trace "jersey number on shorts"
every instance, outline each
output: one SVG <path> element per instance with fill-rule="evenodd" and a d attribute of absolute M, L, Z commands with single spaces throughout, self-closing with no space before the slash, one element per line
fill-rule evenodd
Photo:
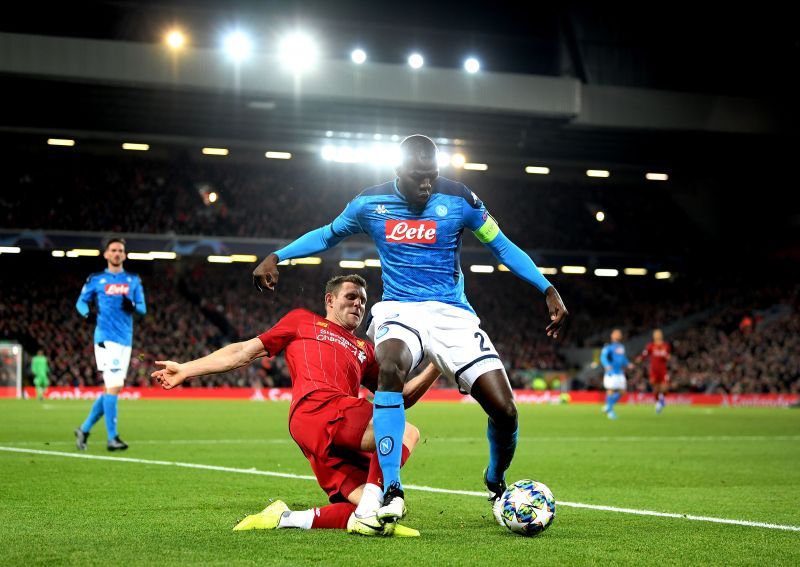
<path fill-rule="evenodd" d="M 479 332 L 474 333 L 474 337 L 479 339 L 479 348 L 481 352 L 486 352 L 492 350 L 489 348 L 484 346 L 484 345 L 486 338 L 484 335 Z"/>

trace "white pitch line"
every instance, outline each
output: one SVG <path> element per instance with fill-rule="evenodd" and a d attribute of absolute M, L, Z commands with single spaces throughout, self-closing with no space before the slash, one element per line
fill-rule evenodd
<path fill-rule="evenodd" d="M 241 444 L 292 444 L 295 442 L 290 439 L 208 439 L 178 440 L 137 440 L 135 442 L 136 445 L 194 445 Z M 25 445 L 39 446 L 44 445 L 64 445 L 75 446 L 75 440 L 69 441 L 33 441 L 5 442 L 12 446 Z"/>
<path fill-rule="evenodd" d="M 800 435 L 755 436 L 751 435 L 736 436 L 732 435 L 708 436 L 534 436 L 527 435 L 523 438 L 519 439 L 518 443 L 559 442 L 651 442 L 655 441 L 662 442 L 690 442 L 751 441 L 755 442 L 766 441 L 800 441 Z M 465 442 L 484 441 L 486 437 L 443 437 L 441 438 L 427 438 L 428 441 L 457 442 Z"/>
<path fill-rule="evenodd" d="M 185 468 L 226 472 L 306 480 L 316 480 L 315 476 L 267 471 L 261 471 L 254 468 L 247 469 L 181 462 L 92 455 L 81 453 L 70 453 L 0 446 L 0 451 L 15 453 L 34 454 L 94 460 L 114 461 L 163 466 L 173 466 Z M 561 501 L 557 505 L 562 506 L 645 516 L 660 517 L 734 525 L 800 532 L 800 526 L 786 525 L 722 518 L 663 512 Z M 488 495 L 484 492 L 448 489 L 415 485 L 405 485 L 409 489 L 427 492 L 484 497 Z"/>
<path fill-rule="evenodd" d="M 800 435 L 754 436 L 739 436 L 723 435 L 721 436 L 545 436 L 541 437 L 527 436 L 519 440 L 520 444 L 526 443 L 559 442 L 671 442 L 720 442 L 724 441 L 743 442 L 782 441 L 800 441 Z M 235 439 L 135 440 L 136 445 L 189 445 L 260 444 L 295 444 L 292 439 L 272 439 L 256 438 L 254 439 Z M 485 443 L 485 437 L 429 437 L 424 439 L 422 443 Z M 9 446 L 74 445 L 74 440 L 68 441 L 5 441 Z"/>

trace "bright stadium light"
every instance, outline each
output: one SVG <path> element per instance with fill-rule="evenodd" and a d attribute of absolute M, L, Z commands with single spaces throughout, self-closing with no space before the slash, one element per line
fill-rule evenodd
<path fill-rule="evenodd" d="M 267 151 L 264 156 L 268 159 L 275 159 L 288 160 L 292 158 L 292 154 L 290 152 L 272 151 Z"/>
<path fill-rule="evenodd" d="M 510 270 L 506 265 L 502 264 L 498 264 L 497 269 L 501 272 L 509 272 Z"/>
<path fill-rule="evenodd" d="M 586 175 L 589 177 L 602 178 L 606 178 L 610 177 L 610 172 L 606 170 L 595 170 L 591 169 L 586 171 Z"/>
<path fill-rule="evenodd" d="M 251 263 L 255 263 L 258 259 L 257 255 L 241 254 L 232 254 L 230 257 L 233 262 Z"/>
<path fill-rule="evenodd" d="M 480 171 L 484 171 L 488 170 L 488 165 L 484 163 L 463 163 L 463 169 L 467 170 Z"/>
<path fill-rule="evenodd" d="M 668 174 L 664 173 L 646 173 L 645 177 L 646 177 L 647 180 L 656 181 L 667 181 L 669 177 Z"/>
<path fill-rule="evenodd" d="M 13 254 L 17 254 L 21 252 L 21 251 L 20 247 L 12 246 L 0 246 L 0 253 Z"/>
<path fill-rule="evenodd" d="M 493 273 L 495 269 L 493 265 L 470 265 L 470 271 L 474 273 Z"/>
<path fill-rule="evenodd" d="M 549 167 L 535 166 L 525 166 L 525 172 L 529 174 L 548 175 L 550 171 Z"/>
<path fill-rule="evenodd" d="M 151 253 L 147 253 L 130 252 L 126 254 L 127 259 L 131 260 L 146 261 L 150 261 L 155 260 Z"/>
<path fill-rule="evenodd" d="M 440 168 L 448 167 L 451 162 L 451 155 L 447 152 L 439 151 L 437 157 L 437 163 Z"/>
<path fill-rule="evenodd" d="M 318 48 L 311 36 L 303 32 L 293 32 L 282 39 L 279 45 L 279 57 L 284 68 L 294 73 L 301 73 L 310 69 L 315 65 L 318 57 Z"/>
<path fill-rule="evenodd" d="M 658 272 L 655 274 L 655 278 L 661 280 L 668 279 L 672 276 L 671 272 L 667 271 L 661 271 L 663 272 Z"/>
<path fill-rule="evenodd" d="M 619 275 L 619 271 L 616 269 L 607 269 L 599 268 L 594 270 L 594 275 L 600 277 L 616 277 Z"/>
<path fill-rule="evenodd" d="M 186 38 L 184 34 L 179 30 L 171 30 L 165 37 L 165 41 L 167 45 L 170 49 L 177 50 L 183 47 L 186 43 Z"/>
<path fill-rule="evenodd" d="M 152 251 L 148 253 L 152 258 L 157 259 L 173 260 L 177 258 L 177 253 L 173 252 L 165 251 Z"/>
<path fill-rule="evenodd" d="M 76 248 L 71 251 L 72 254 L 76 256 L 82 256 L 95 257 L 100 255 L 100 250 L 96 249 L 82 249 Z"/>
<path fill-rule="evenodd" d="M 451 158 L 451 166 L 458 168 L 463 168 L 466 162 L 466 158 L 463 154 L 459 153 L 454 153 Z"/>
<path fill-rule="evenodd" d="M 49 138 L 47 141 L 48 145 L 59 146 L 71 147 L 75 145 L 75 140 L 71 139 L 67 139 Z"/>
<path fill-rule="evenodd" d="M 464 63 L 464 68 L 468 73 L 472 74 L 477 73 L 480 69 L 480 63 L 475 57 L 471 57 L 466 59 Z"/>
<path fill-rule="evenodd" d="M 213 255 L 207 256 L 207 261 L 211 263 L 223 263 L 228 264 L 233 262 L 233 259 L 229 256 Z"/>
<path fill-rule="evenodd" d="M 228 34 L 225 38 L 223 43 L 224 49 L 229 58 L 236 62 L 240 62 L 249 57 L 252 52 L 253 48 L 252 40 L 247 35 L 241 31 L 235 31 Z"/>
<path fill-rule="evenodd" d="M 218 194 L 215 192 L 210 192 L 208 195 L 208 199 L 209 203 L 215 203 L 218 199 Z"/>
<path fill-rule="evenodd" d="M 339 263 L 339 267 L 347 269 L 361 269 L 365 267 L 365 261 L 349 260 L 341 260 Z"/>
<path fill-rule="evenodd" d="M 381 264 L 379 259 L 366 259 L 364 262 L 366 267 L 374 268 L 378 268 L 382 265 Z"/>
<path fill-rule="evenodd" d="M 552 267 L 539 267 L 540 272 L 545 275 L 553 275 L 558 274 L 558 268 Z"/>
<path fill-rule="evenodd" d="M 229 150 L 226 148 L 220 148 L 204 147 L 201 152 L 205 155 L 209 155 L 226 156 L 229 154 Z"/>
<path fill-rule="evenodd" d="M 359 65 L 364 63 L 367 58 L 366 52 L 362 49 L 358 48 L 351 52 L 351 58 L 352 62 Z"/>
<path fill-rule="evenodd" d="M 306 257 L 302 258 L 292 259 L 290 262 L 291 265 L 318 265 L 322 263 L 322 259 L 318 257 Z"/>
<path fill-rule="evenodd" d="M 583 266 L 572 266 L 569 265 L 561 267 L 561 272 L 565 274 L 576 274 L 578 275 L 587 273 L 587 268 Z"/>
<path fill-rule="evenodd" d="M 605 213 L 602 211 L 597 211 L 595 217 L 598 223 L 599 222 L 603 222 L 605 219 Z"/>
<path fill-rule="evenodd" d="M 53 250 L 51 253 L 52 257 L 62 258 L 66 255 L 65 251 L 61 250 Z"/>
<path fill-rule="evenodd" d="M 420 69 L 424 64 L 424 60 L 421 54 L 418 53 L 414 53 L 409 56 L 408 61 L 409 66 L 413 69 Z"/>
<path fill-rule="evenodd" d="M 626 268 L 624 269 L 624 273 L 625 275 L 634 276 L 643 276 L 647 274 L 647 269 L 643 268 Z"/>
<path fill-rule="evenodd" d="M 149 144 L 137 143 L 126 143 L 128 142 L 122 144 L 122 149 L 132 151 L 148 151 L 150 148 Z"/>

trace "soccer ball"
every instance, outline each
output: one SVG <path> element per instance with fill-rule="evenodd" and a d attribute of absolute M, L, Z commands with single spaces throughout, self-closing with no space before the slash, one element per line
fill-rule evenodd
<path fill-rule="evenodd" d="M 552 493 L 548 487 L 542 483 L 536 481 L 525 479 L 516 482 L 510 485 L 501 497 L 500 506 L 502 521 L 511 532 L 525 536 L 536 536 L 549 527 L 554 522 L 556 511 L 556 503 Z"/>

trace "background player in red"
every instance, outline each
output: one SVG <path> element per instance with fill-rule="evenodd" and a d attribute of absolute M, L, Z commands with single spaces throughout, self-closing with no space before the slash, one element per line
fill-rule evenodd
<path fill-rule="evenodd" d="M 417 536 L 417 531 L 398 524 L 380 524 L 375 513 L 382 504 L 383 493 L 381 471 L 375 450 L 375 438 L 372 425 L 372 403 L 358 396 L 361 384 L 373 391 L 377 385 L 378 368 L 372 344 L 354 335 L 364 316 L 367 299 L 365 281 L 357 275 L 335 277 L 327 283 L 325 293 L 326 318 L 303 309 L 292 310 L 272 328 L 253 339 L 229 345 L 205 357 L 181 364 L 173 361 L 157 361 L 163 368 L 151 374 L 166 389 L 171 389 L 191 377 L 230 371 L 263 356 L 272 356 L 284 350 L 292 381 L 292 399 L 289 415 L 290 433 L 307 458 L 321 487 L 328 494 L 330 505 L 302 511 L 292 511 L 280 500 L 274 501 L 261 513 L 248 516 L 234 530 L 289 528 L 339 528 L 366 535 Z M 406 384 L 403 392 L 406 406 L 416 403 L 439 376 L 439 371 L 430 364 L 421 374 Z M 403 438 L 403 462 L 420 439 L 417 428 L 408 423 Z"/>
<path fill-rule="evenodd" d="M 656 413 L 661 413 L 665 405 L 665 395 L 668 389 L 669 379 L 667 364 L 671 356 L 671 346 L 663 340 L 663 332 L 659 329 L 653 331 L 653 341 L 647 344 L 643 352 L 638 358 L 638 360 L 649 359 L 649 379 L 654 393 L 656 397 Z"/>

